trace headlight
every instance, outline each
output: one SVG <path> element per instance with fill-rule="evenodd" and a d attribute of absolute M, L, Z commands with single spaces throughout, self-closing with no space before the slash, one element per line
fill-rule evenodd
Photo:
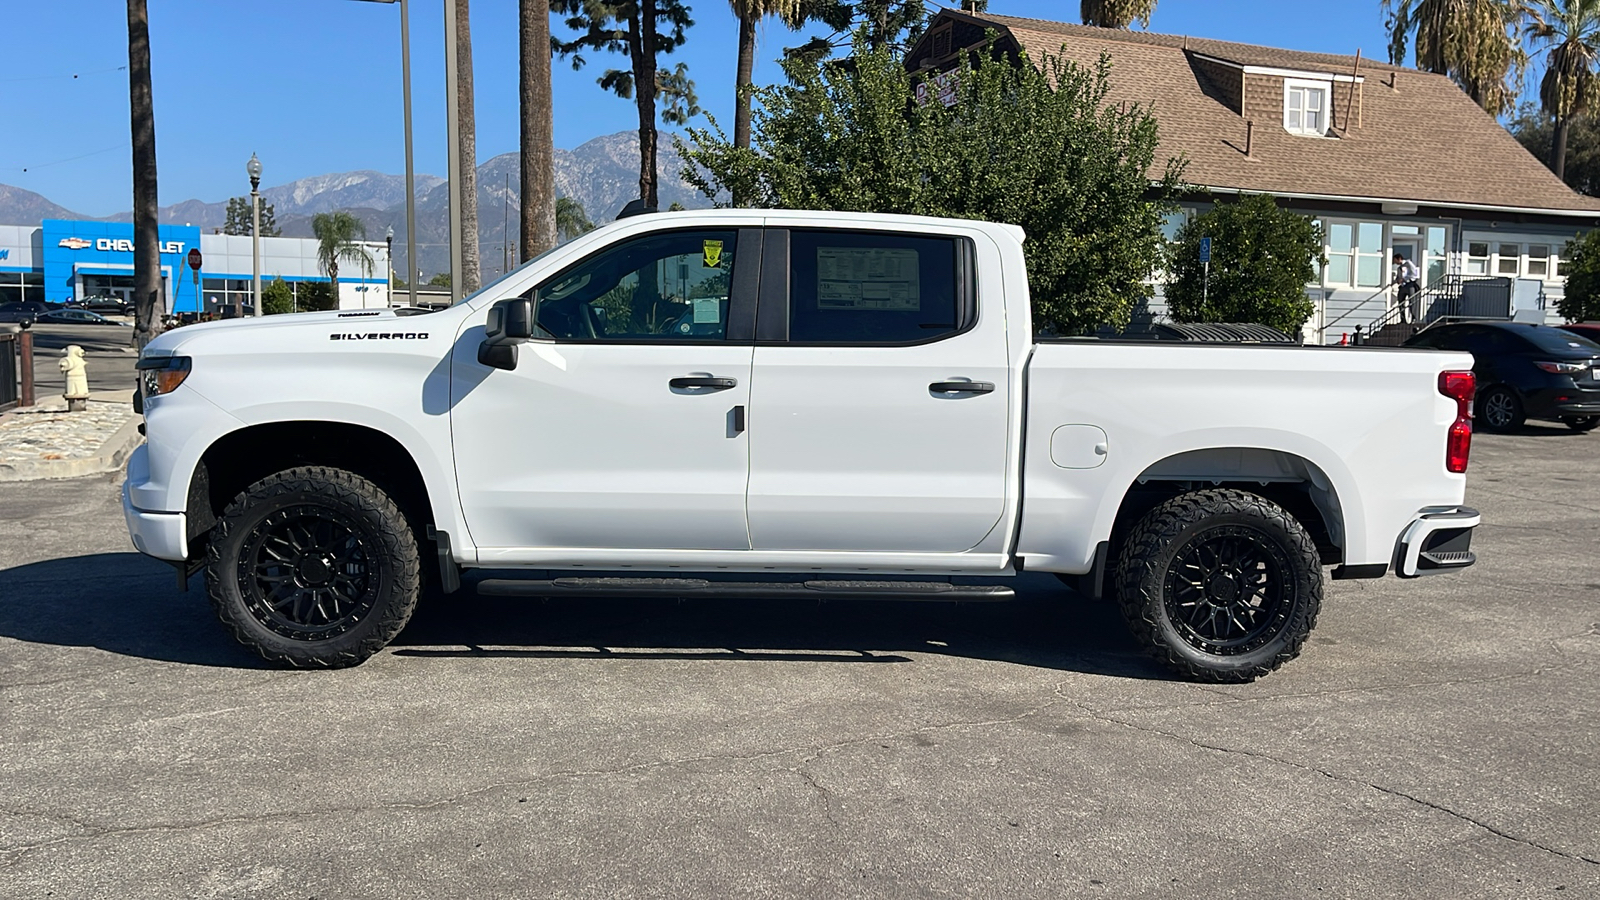
<path fill-rule="evenodd" d="M 191 359 L 187 357 L 175 356 L 142 357 L 135 366 L 138 373 L 141 396 L 146 400 L 169 393 L 181 385 L 191 371 Z"/>

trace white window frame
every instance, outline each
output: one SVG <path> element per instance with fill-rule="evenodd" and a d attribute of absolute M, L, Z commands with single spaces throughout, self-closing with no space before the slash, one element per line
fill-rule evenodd
<path fill-rule="evenodd" d="M 1286 79 L 1284 91 L 1284 108 L 1283 123 L 1285 130 L 1293 134 L 1305 136 L 1326 137 L 1330 128 L 1331 86 L 1329 82 L 1313 81 L 1298 79 Z M 1320 118 L 1320 127 L 1314 128 L 1306 126 L 1306 111 L 1309 107 L 1308 101 L 1313 93 L 1320 97 L 1320 106 L 1317 111 Z M 1298 92 L 1303 95 L 1299 112 L 1301 123 L 1298 127 L 1291 123 L 1292 101 Z"/>

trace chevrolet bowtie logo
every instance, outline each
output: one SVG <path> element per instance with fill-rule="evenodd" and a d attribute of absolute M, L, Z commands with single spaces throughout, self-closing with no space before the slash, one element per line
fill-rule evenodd
<path fill-rule="evenodd" d="M 58 246 L 74 250 L 82 249 L 92 246 L 92 242 L 78 237 L 69 237 L 60 240 Z"/>

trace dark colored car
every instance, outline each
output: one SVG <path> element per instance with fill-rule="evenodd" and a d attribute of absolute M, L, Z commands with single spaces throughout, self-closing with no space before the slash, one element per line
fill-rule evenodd
<path fill-rule="evenodd" d="M 1526 418 L 1562 421 L 1575 431 L 1588 431 L 1600 424 L 1600 345 L 1569 331 L 1552 326 L 1497 321 L 1451 323 L 1428 328 L 1406 341 L 1408 347 L 1467 351 L 1473 354 L 1478 387 L 1475 404 L 1476 420 L 1486 431 L 1510 431 L 1520 426 Z"/>
<path fill-rule="evenodd" d="M 60 305 L 41 301 L 23 300 L 0 304 L 0 322 L 14 323 L 33 322 L 41 315 L 59 309 Z"/>
<path fill-rule="evenodd" d="M 116 296 L 90 296 L 72 305 L 78 308 L 104 313 L 111 313 L 124 314 L 131 313 L 133 308 L 131 304 Z"/>
<path fill-rule="evenodd" d="M 125 326 L 125 323 L 117 322 L 107 318 L 97 313 L 83 309 L 72 309 L 68 308 L 38 314 L 34 320 L 38 324 L 75 325 L 98 325 Z"/>

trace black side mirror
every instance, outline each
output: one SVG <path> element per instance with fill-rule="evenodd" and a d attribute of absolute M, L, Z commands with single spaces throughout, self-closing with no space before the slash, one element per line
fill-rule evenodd
<path fill-rule="evenodd" d="M 478 349 L 478 361 L 484 365 L 505 370 L 514 370 L 517 364 L 516 345 L 533 336 L 535 325 L 533 317 L 533 303 L 529 298 L 518 297 L 497 302 L 489 310 L 485 327 L 485 339 Z"/>

